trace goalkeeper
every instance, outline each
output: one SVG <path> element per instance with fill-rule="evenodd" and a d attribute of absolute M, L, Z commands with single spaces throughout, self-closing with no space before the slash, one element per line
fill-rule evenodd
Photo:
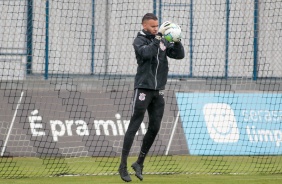
<path fill-rule="evenodd" d="M 143 170 L 143 165 L 145 158 L 151 147 L 160 128 L 165 106 L 164 95 L 164 91 L 168 74 L 168 63 L 167 56 L 176 59 L 184 59 L 184 49 L 181 42 L 170 43 L 163 39 L 162 36 L 166 30 L 170 28 L 171 23 L 167 21 L 161 25 L 158 30 L 158 19 L 153 13 L 146 13 L 142 19 L 143 30 L 140 31 L 135 39 L 133 44 L 138 66 L 134 84 L 134 89 L 133 110 L 129 125 L 124 137 L 121 161 L 119 168 L 119 172 L 121 179 L 127 182 L 131 182 L 131 178 L 127 170 L 127 160 L 135 135 L 139 128 L 143 120 L 146 109 L 148 112 L 149 120 L 148 129 L 144 137 L 139 155 L 137 161 L 131 166 L 135 172 L 135 176 L 142 180 L 143 180 L 142 172 Z"/>

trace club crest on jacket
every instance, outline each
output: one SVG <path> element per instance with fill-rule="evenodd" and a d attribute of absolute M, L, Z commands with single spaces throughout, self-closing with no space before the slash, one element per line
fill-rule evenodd
<path fill-rule="evenodd" d="M 160 42 L 160 49 L 163 51 L 167 50 L 166 49 L 166 47 L 163 42 Z"/>

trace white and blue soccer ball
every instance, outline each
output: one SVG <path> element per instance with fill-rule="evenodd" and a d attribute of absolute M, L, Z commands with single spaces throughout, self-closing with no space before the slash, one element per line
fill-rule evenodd
<path fill-rule="evenodd" d="M 179 42 L 181 39 L 181 30 L 180 26 L 174 23 L 171 23 L 171 28 L 167 29 L 164 33 L 164 38 L 169 42 Z"/>

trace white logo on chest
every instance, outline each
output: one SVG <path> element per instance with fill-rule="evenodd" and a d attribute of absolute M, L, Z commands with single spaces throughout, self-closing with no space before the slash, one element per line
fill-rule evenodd
<path fill-rule="evenodd" d="M 166 47 L 163 42 L 160 42 L 160 49 L 163 51 L 167 50 L 166 49 Z"/>

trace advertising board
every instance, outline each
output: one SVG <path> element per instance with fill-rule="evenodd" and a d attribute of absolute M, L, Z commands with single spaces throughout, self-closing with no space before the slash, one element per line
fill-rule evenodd
<path fill-rule="evenodd" d="M 181 93 L 177 93 L 176 96 L 181 119 L 189 150 L 191 155 L 281 155 L 282 151 L 282 111 L 281 104 L 282 94 L 268 93 Z"/>

